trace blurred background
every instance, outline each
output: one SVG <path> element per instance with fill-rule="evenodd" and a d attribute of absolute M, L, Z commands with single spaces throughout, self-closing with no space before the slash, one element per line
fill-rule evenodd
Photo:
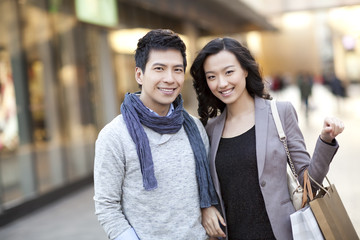
<path fill-rule="evenodd" d="M 120 113 L 120 105 L 126 92 L 133 92 L 138 90 L 134 75 L 134 52 L 138 39 L 152 28 L 169 28 L 179 33 L 186 44 L 189 65 L 204 44 L 215 37 L 232 36 L 248 47 L 260 65 L 266 84 L 274 98 L 292 102 L 298 112 L 300 126 L 311 154 L 321 129 L 323 120 L 327 116 L 337 116 L 345 122 L 345 132 L 338 137 L 340 148 L 331 165 L 329 177 L 336 185 L 356 229 L 360 234 L 360 188 L 357 184 L 360 155 L 360 0 L 185 0 L 0 0 L 0 239 L 62 239 L 107 239 L 96 219 L 93 204 L 92 176 L 95 140 L 102 127 Z M 187 71 L 183 94 L 185 106 L 193 115 L 197 115 L 197 101 L 192 86 L 192 78 Z"/>

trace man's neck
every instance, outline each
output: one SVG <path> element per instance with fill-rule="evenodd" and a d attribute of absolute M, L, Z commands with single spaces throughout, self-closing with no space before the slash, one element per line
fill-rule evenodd
<path fill-rule="evenodd" d="M 164 111 L 163 115 L 162 113 L 158 113 L 151 109 L 147 107 L 147 109 L 153 113 L 158 116 L 169 116 L 174 110 L 174 105 L 172 104 L 170 104 L 168 111 Z"/>

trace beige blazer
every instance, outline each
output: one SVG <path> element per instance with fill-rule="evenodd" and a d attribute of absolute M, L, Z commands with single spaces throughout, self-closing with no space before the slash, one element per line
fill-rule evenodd
<path fill-rule="evenodd" d="M 287 240 L 292 239 L 292 233 L 290 220 L 290 216 L 295 210 L 291 201 L 287 186 L 287 178 L 286 171 L 287 157 L 282 143 L 280 142 L 273 117 L 271 112 L 270 101 L 255 96 L 255 117 L 256 151 L 259 183 L 264 200 L 267 213 L 276 239 L 281 240 Z M 335 139 L 334 145 L 328 144 L 318 138 L 312 159 L 307 151 L 303 136 L 298 126 L 298 121 L 296 111 L 290 102 L 277 102 L 277 106 L 280 117 L 287 139 L 289 150 L 301 183 L 303 182 L 303 172 L 307 167 L 311 176 L 321 183 L 329 170 L 329 166 L 339 146 Z M 223 130 L 226 117 L 226 109 L 221 115 L 209 121 L 206 127 L 207 132 L 209 136 L 211 148 L 209 153 L 210 169 L 215 188 L 220 201 L 221 209 L 223 215 L 226 219 L 223 202 L 221 196 L 221 191 L 215 165 L 215 159 L 219 143 Z"/>

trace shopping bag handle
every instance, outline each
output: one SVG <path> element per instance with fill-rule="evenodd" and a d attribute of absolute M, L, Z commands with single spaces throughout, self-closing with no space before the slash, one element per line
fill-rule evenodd
<path fill-rule="evenodd" d="M 308 201 L 308 196 L 310 201 L 313 200 L 314 197 L 313 194 L 309 177 L 310 175 L 308 174 L 308 170 L 307 168 L 304 172 L 303 178 L 304 180 L 304 185 L 303 189 L 304 189 L 303 193 L 302 204 L 302 208 L 306 205 Z"/>
<path fill-rule="evenodd" d="M 322 186 L 324 185 L 319 184 L 316 180 L 311 177 L 309 173 L 308 175 L 308 171 L 307 174 L 311 181 L 315 183 L 318 187 L 328 194 L 330 195 L 329 191 L 324 187 Z M 327 177 L 326 175 L 325 177 L 328 183 L 330 188 L 332 188 L 332 186 L 328 178 Z"/>

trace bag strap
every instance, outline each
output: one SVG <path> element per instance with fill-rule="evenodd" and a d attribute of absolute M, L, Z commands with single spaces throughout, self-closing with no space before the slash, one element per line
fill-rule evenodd
<path fill-rule="evenodd" d="M 295 170 L 295 168 L 291 158 L 290 153 L 288 149 L 286 138 L 279 115 L 276 104 L 276 100 L 272 99 L 274 100 L 271 100 L 271 108 L 273 117 L 278 133 L 280 140 L 283 144 L 288 158 L 292 174 L 296 177 L 297 180 L 298 176 Z"/>
<path fill-rule="evenodd" d="M 272 113 L 275 123 L 280 139 L 286 139 L 286 136 L 283 130 L 282 125 L 277 108 L 276 104 L 276 100 L 272 99 L 274 100 L 271 100 L 271 107 Z"/>
<path fill-rule="evenodd" d="M 303 195 L 301 208 L 302 208 L 306 205 L 308 201 L 308 196 L 310 201 L 312 201 L 314 198 L 310 181 L 310 175 L 308 174 L 308 170 L 307 168 L 304 172 L 304 184 L 303 191 L 304 189 Z"/>
<path fill-rule="evenodd" d="M 271 100 L 271 108 L 273 117 L 278 133 L 280 140 L 283 144 L 288 158 L 292 174 L 298 179 L 298 177 L 287 146 L 286 136 L 283 129 L 282 125 L 277 108 L 276 104 L 276 100 L 272 99 L 274 100 Z M 329 190 L 328 192 L 322 185 L 317 182 L 309 175 L 308 170 L 307 168 L 304 172 L 304 177 L 303 175 L 304 180 L 303 195 L 302 207 L 304 207 L 308 201 L 308 195 L 310 200 L 310 201 L 314 199 L 314 195 L 313 194 L 310 180 L 314 182 L 317 185 L 324 191 L 329 194 Z M 330 182 L 326 176 L 326 178 L 328 182 L 331 186 Z"/>

